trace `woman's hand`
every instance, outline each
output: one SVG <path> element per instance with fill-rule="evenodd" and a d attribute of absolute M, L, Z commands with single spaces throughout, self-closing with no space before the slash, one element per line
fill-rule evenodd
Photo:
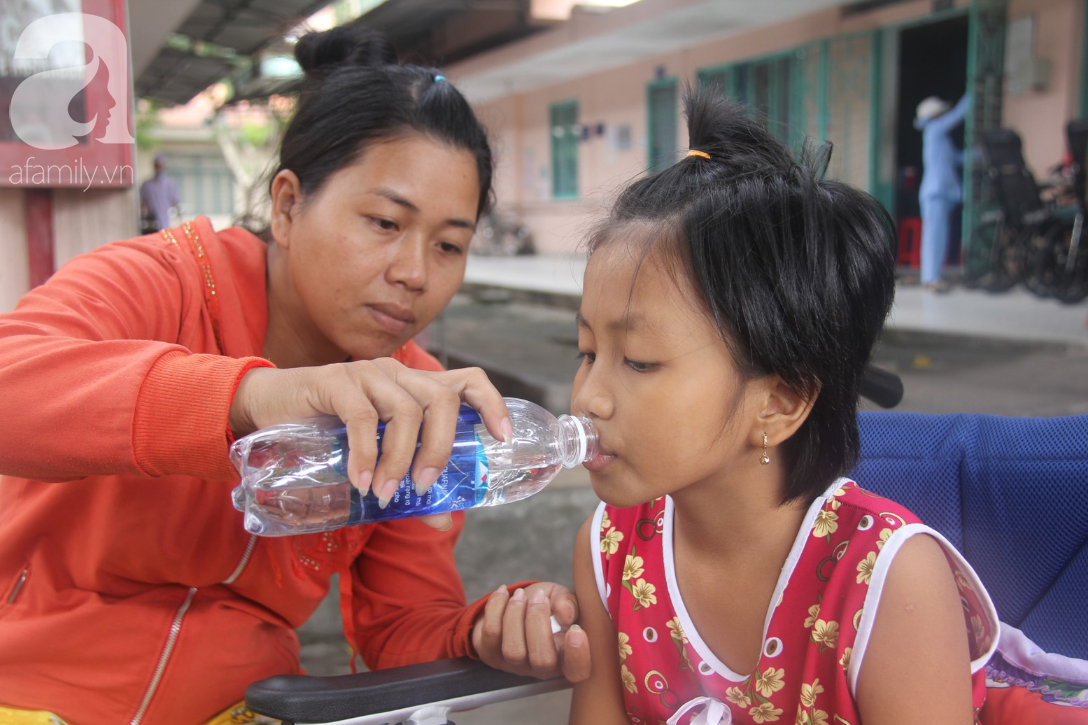
<path fill-rule="evenodd" d="M 327 414 L 339 417 L 346 424 L 349 452 L 347 471 L 351 482 L 364 495 L 372 488 L 383 509 L 410 468 L 418 493 L 424 493 L 437 479 L 451 455 L 458 411 L 463 400 L 477 410 L 489 432 L 498 439 L 511 440 L 512 428 L 504 401 L 481 369 L 471 368 L 437 372 L 413 370 L 390 358 L 291 369 L 253 368 L 241 378 L 230 408 L 230 428 L 236 437 L 273 425 Z M 419 517 L 426 524 L 445 531 L 453 523 L 449 513 Z M 386 421 L 380 461 L 376 437 L 378 421 Z"/>
<path fill-rule="evenodd" d="M 547 679 L 562 675 L 572 683 L 588 679 L 590 672 L 590 653 L 586 635 L 575 622 L 578 615 L 577 599 L 570 590 L 559 584 L 543 582 L 510 593 L 504 585 L 491 594 L 482 615 L 475 623 L 472 634 L 472 644 L 482 661 L 494 668 L 513 673 Z M 553 635 L 551 620 L 554 614 L 561 630 Z"/>

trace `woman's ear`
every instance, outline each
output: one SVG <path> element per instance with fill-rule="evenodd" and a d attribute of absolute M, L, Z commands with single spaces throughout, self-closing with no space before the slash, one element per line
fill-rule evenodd
<path fill-rule="evenodd" d="M 818 388 L 809 395 L 800 395 L 792 389 L 776 374 L 771 374 L 758 382 L 758 399 L 760 403 L 756 423 L 759 430 L 752 430 L 752 445 L 763 446 L 763 434 L 766 433 L 768 446 L 776 446 L 790 438 L 801 426 L 809 415 L 819 393 Z"/>
<path fill-rule="evenodd" d="M 271 197 L 271 223 L 270 228 L 274 242 L 283 249 L 287 249 L 290 244 L 290 233 L 302 200 L 302 194 L 300 182 L 297 176 L 293 171 L 284 169 L 277 173 L 272 182 L 270 191 Z"/>

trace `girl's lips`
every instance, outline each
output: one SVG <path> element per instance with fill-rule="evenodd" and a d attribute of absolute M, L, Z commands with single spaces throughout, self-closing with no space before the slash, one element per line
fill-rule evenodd
<path fill-rule="evenodd" d="M 598 455 L 582 464 L 585 468 L 591 472 L 599 472 L 608 466 L 615 458 L 615 454 L 607 454 L 599 453 Z"/>
<path fill-rule="evenodd" d="M 413 321 L 411 313 L 400 309 L 382 305 L 369 305 L 367 308 L 372 317 L 382 329 L 394 335 L 401 335 Z"/>

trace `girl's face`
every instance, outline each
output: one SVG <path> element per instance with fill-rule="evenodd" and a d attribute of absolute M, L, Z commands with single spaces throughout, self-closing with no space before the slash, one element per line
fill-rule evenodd
<path fill-rule="evenodd" d="M 273 235 L 286 257 L 289 280 L 283 298 L 295 325 L 307 328 L 299 334 L 320 352 L 369 360 L 390 354 L 425 327 L 443 310 L 462 283 L 469 244 L 474 232 L 480 184 L 473 154 L 421 135 L 409 135 L 369 145 L 357 161 L 331 175 L 317 192 L 304 198 L 297 188 L 297 178 L 274 181 Z M 289 197 L 281 202 L 277 194 L 277 183 Z"/>
<path fill-rule="evenodd" d="M 598 497 L 615 506 L 633 506 L 736 470 L 742 454 L 752 457 L 736 422 L 750 407 L 745 383 L 716 327 L 694 302 L 695 292 L 653 253 L 643 257 L 638 245 L 613 238 L 591 255 L 585 273 L 582 302 L 578 317 L 581 363 L 573 385 L 572 412 L 591 418 L 599 430 L 602 455 L 585 464 Z"/>

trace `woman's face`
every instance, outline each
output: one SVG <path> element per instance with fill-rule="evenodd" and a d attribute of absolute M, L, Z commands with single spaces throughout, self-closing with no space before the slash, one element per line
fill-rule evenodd
<path fill-rule="evenodd" d="M 293 174 L 273 182 L 273 235 L 286 260 L 287 290 L 273 290 L 299 335 L 316 353 L 368 359 L 389 355 L 429 324 L 444 308 L 462 284 L 469 244 L 474 232 L 479 196 L 479 179 L 473 154 L 421 135 L 413 134 L 371 144 L 357 161 L 332 174 L 318 191 L 304 197 Z"/>

